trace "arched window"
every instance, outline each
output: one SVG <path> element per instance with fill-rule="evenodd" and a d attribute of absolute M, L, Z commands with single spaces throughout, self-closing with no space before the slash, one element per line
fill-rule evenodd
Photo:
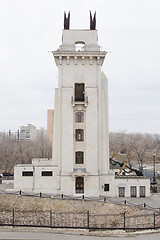
<path fill-rule="evenodd" d="M 84 193 L 84 178 L 82 177 L 76 177 L 75 185 L 75 189 L 76 193 Z"/>
<path fill-rule="evenodd" d="M 78 151 L 76 152 L 75 153 L 75 164 L 83 164 L 84 162 L 84 153 L 82 151 Z"/>
<path fill-rule="evenodd" d="M 84 122 L 84 113 L 82 112 L 75 112 L 75 122 Z"/>
<path fill-rule="evenodd" d="M 76 129 L 76 132 L 75 137 L 76 141 L 84 141 L 84 130 L 82 129 Z"/>
<path fill-rule="evenodd" d="M 85 43 L 83 42 L 79 42 L 75 43 L 75 51 L 85 51 Z"/>

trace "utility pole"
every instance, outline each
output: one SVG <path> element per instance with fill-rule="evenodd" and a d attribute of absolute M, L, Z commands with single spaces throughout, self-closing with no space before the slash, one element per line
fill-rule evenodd
<path fill-rule="evenodd" d="M 17 139 L 19 142 L 19 130 L 18 128 L 17 135 Z"/>
<path fill-rule="evenodd" d="M 156 184 L 156 174 L 155 170 L 156 164 L 155 160 L 156 158 L 156 154 L 153 154 L 153 184 Z"/>

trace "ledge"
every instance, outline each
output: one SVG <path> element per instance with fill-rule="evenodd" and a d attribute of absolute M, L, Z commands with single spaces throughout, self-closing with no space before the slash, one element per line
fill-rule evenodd
<path fill-rule="evenodd" d="M 151 179 L 148 177 L 144 176 L 130 175 L 124 175 L 126 176 L 122 175 L 118 176 L 119 175 L 115 175 L 115 179 Z"/>

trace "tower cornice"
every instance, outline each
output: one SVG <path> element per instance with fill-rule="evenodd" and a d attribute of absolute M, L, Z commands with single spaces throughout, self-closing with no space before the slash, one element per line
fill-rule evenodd
<path fill-rule="evenodd" d="M 91 64 L 92 64 L 92 60 L 95 59 L 97 60 L 97 64 L 102 66 L 104 59 L 107 53 L 108 52 L 102 51 L 90 51 L 92 52 L 87 51 L 83 52 L 79 51 L 75 52 L 76 51 L 62 51 L 56 50 L 58 51 L 52 51 L 57 66 L 62 64 L 62 60 L 66 59 L 67 60 L 67 64 L 69 64 L 71 58 L 74 58 L 75 62 L 76 65 L 77 63 L 77 59 L 82 59 L 82 63 L 84 64 L 85 59 L 88 59 L 89 57 L 90 63 Z"/>
<path fill-rule="evenodd" d="M 52 51 L 54 57 L 64 56 L 68 57 L 67 56 L 73 57 L 77 56 L 77 57 L 79 56 L 84 57 L 82 56 L 89 57 L 102 57 L 104 58 L 106 56 L 107 52 L 105 51 L 80 51 L 74 52 L 76 51 L 62 51 L 56 50 L 58 51 Z"/>

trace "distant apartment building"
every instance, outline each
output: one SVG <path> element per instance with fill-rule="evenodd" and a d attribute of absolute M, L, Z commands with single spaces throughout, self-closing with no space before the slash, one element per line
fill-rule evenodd
<path fill-rule="evenodd" d="M 28 126 L 21 126 L 20 128 L 19 139 L 22 140 L 26 141 L 30 140 L 34 141 L 41 138 L 46 138 L 47 136 L 47 131 L 46 129 L 42 127 L 39 129 L 35 128 L 37 127 L 31 124 L 28 124 Z"/>
<path fill-rule="evenodd" d="M 53 109 L 49 109 L 47 112 L 47 136 L 50 142 L 52 142 L 53 138 L 53 124 L 54 110 Z"/>
<path fill-rule="evenodd" d="M 36 126 L 32 125 L 33 124 L 28 124 L 28 126 L 21 126 L 20 129 L 20 140 L 36 140 L 37 138 L 37 131 Z"/>

